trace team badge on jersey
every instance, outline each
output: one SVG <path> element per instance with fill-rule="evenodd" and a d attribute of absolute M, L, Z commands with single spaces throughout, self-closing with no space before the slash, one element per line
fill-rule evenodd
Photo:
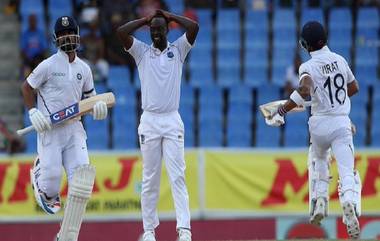
<path fill-rule="evenodd" d="M 77 73 L 77 79 L 80 80 L 82 79 L 82 75 L 79 73 Z"/>
<path fill-rule="evenodd" d="M 167 53 L 168 58 L 173 58 L 174 56 L 173 52 L 170 51 L 168 52 Z"/>

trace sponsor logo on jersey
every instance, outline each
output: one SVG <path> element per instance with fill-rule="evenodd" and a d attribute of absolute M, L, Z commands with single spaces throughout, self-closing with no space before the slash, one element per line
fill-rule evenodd
<path fill-rule="evenodd" d="M 57 77 L 61 77 L 65 76 L 65 73 L 53 72 L 52 75 Z"/>
<path fill-rule="evenodd" d="M 76 103 L 66 108 L 51 115 L 50 117 L 52 124 L 55 124 L 67 119 L 68 119 L 74 116 L 78 113 L 79 113 L 79 107 L 78 103 Z"/>
<path fill-rule="evenodd" d="M 82 79 L 82 75 L 79 73 L 77 73 L 77 79 L 80 80 Z"/>

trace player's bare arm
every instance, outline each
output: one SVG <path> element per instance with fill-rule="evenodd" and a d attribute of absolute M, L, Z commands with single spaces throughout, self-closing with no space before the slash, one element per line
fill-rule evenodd
<path fill-rule="evenodd" d="M 359 86 L 357 81 L 355 80 L 353 81 L 347 85 L 347 92 L 349 97 L 353 96 L 354 95 L 359 92 Z"/>
<path fill-rule="evenodd" d="M 27 81 L 24 81 L 21 88 L 24 100 L 25 105 L 29 111 L 31 109 L 34 107 L 35 107 L 36 94 L 35 90 L 31 87 Z"/>
<path fill-rule="evenodd" d="M 291 94 L 290 98 L 284 105 L 280 107 L 278 111 L 280 115 L 284 115 L 286 113 L 290 111 L 294 108 L 298 106 L 303 106 L 304 100 L 310 97 L 310 91 L 311 91 L 313 87 L 313 83 L 311 77 L 308 75 L 306 75 L 301 78 L 299 87 Z"/>
<path fill-rule="evenodd" d="M 178 15 L 162 10 L 157 10 L 158 15 L 159 14 L 161 14 L 169 21 L 167 22 L 173 21 L 177 23 L 183 27 L 186 31 L 186 35 L 187 39 L 192 46 L 197 36 L 199 29 L 199 27 L 198 23 L 186 17 Z"/>
<path fill-rule="evenodd" d="M 151 20 L 155 15 L 156 14 L 152 14 L 152 15 L 135 20 L 128 22 L 117 29 L 117 34 L 122 43 L 125 48 L 126 49 L 130 49 L 133 43 L 132 33 L 136 30 L 145 25 L 149 25 Z"/>

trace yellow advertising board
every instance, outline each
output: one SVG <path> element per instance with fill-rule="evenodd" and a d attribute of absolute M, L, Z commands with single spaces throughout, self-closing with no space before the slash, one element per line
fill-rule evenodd
<path fill-rule="evenodd" d="M 249 151 L 245 152 L 205 151 L 206 189 L 205 205 L 206 211 L 243 211 L 261 213 L 271 213 L 269 212 L 296 214 L 294 213 L 305 214 L 308 209 L 308 186 L 307 155 L 306 151 L 294 152 L 255 152 Z M 356 153 L 355 165 L 360 173 L 363 187 L 362 192 L 362 213 L 380 213 L 380 151 L 365 151 Z M 337 189 L 337 182 L 338 176 L 336 163 L 333 161 L 331 169 L 332 180 L 330 186 L 330 212 L 341 213 Z"/>
<path fill-rule="evenodd" d="M 141 210 L 140 200 L 142 168 L 141 156 L 137 155 L 121 155 L 106 154 L 102 155 L 90 155 L 91 163 L 96 167 L 96 178 L 92 197 L 87 207 L 87 212 L 90 216 L 117 215 L 139 214 Z M 29 156 L 21 157 L 5 157 L 0 160 L 0 216 L 25 217 L 31 217 L 44 214 L 35 202 L 32 189 L 30 183 L 30 178 L 29 171 L 33 164 L 33 157 Z M 197 180 L 197 155 L 193 152 L 186 153 L 187 169 L 186 179 L 189 184 L 190 204 L 191 209 L 198 209 Z M 159 210 L 163 212 L 169 212 L 174 210 L 169 181 L 163 164 L 161 179 Z M 65 178 L 62 183 L 61 196 L 64 202 L 67 195 L 67 183 Z"/>
<path fill-rule="evenodd" d="M 306 150 L 302 151 L 256 151 L 208 150 L 198 149 L 186 153 L 186 180 L 189 192 L 191 211 L 199 213 L 205 217 L 216 212 L 221 216 L 233 213 L 247 213 L 251 215 L 308 214 L 308 189 L 307 156 Z M 87 216 L 106 217 L 112 216 L 127 217 L 140 217 L 141 206 L 140 201 L 142 166 L 141 157 L 137 153 L 115 154 L 111 153 L 91 154 L 90 158 L 97 171 L 95 184 L 92 197 L 87 208 Z M 29 171 L 33 163 L 33 156 L 1 156 L 0 161 L 0 219 L 29 217 L 36 218 L 46 216 L 36 204 L 30 183 Z M 363 186 L 362 195 L 362 213 L 379 213 L 380 207 L 380 150 L 374 151 L 359 151 L 356 155 L 356 167 L 360 173 Z M 163 164 L 160 193 L 159 208 L 160 213 L 169 213 L 173 218 L 174 209 L 169 181 Z M 331 170 L 332 180 L 330 186 L 330 213 L 341 214 L 337 191 L 337 165 L 333 161 Z M 65 179 L 62 183 L 61 195 L 64 201 L 67 194 L 67 184 Z"/>

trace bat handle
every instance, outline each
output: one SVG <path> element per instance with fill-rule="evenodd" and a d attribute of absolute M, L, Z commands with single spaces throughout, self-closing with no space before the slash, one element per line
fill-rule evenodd
<path fill-rule="evenodd" d="M 22 136 L 36 129 L 31 125 L 32 126 L 29 126 L 25 128 L 17 130 L 16 133 L 20 136 Z"/>

